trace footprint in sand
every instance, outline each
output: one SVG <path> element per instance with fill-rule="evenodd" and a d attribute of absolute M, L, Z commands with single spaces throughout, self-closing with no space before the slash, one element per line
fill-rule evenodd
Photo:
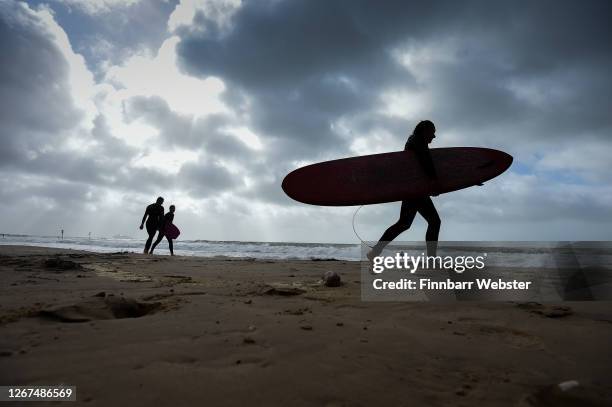
<path fill-rule="evenodd" d="M 158 302 L 147 303 L 143 302 L 139 302 L 133 299 L 110 295 L 105 297 L 97 297 L 75 304 L 52 309 L 44 309 L 39 312 L 37 316 L 62 322 L 86 322 L 94 320 L 103 320 L 129 318 L 138 318 L 153 313 L 162 307 L 162 304 Z"/>
<path fill-rule="evenodd" d="M 61 257 L 57 256 L 58 257 L 49 258 L 44 261 L 43 264 L 45 268 L 53 270 L 57 272 L 61 271 L 74 270 L 81 270 L 82 268 L 81 264 L 78 263 L 71 260 L 67 260 Z"/>

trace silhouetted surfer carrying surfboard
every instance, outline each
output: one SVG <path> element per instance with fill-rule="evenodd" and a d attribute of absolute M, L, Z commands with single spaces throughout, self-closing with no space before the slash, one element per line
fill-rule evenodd
<path fill-rule="evenodd" d="M 503 151 L 480 147 L 450 147 L 429 149 L 429 145 L 435 137 L 435 125 L 427 120 L 419 123 L 406 143 L 404 151 L 400 151 L 339 159 L 312 164 L 293 170 L 283 179 L 282 188 L 288 196 L 300 202 L 313 205 L 334 206 L 367 205 L 402 201 L 400 219 L 385 231 L 380 240 L 367 255 L 370 259 L 379 255 L 387 244 L 410 227 L 418 212 L 428 221 L 426 237 L 428 244 L 428 256 L 436 255 L 438 237 L 441 221 L 430 197 L 479 185 L 496 177 L 508 169 L 513 161 L 513 157 Z"/>
<path fill-rule="evenodd" d="M 367 255 L 370 260 L 379 255 L 387 244 L 403 232 L 409 229 L 417 213 L 421 214 L 428 224 L 426 235 L 427 247 L 427 252 L 428 256 L 435 256 L 436 254 L 438 237 L 441 224 L 440 218 L 430 196 L 425 196 L 402 201 L 399 220 L 385 231 L 377 243 Z M 434 139 L 436 130 L 433 122 L 426 120 L 418 123 L 413 132 L 406 142 L 404 150 L 411 150 L 415 152 L 417 158 L 426 174 L 434 184 L 438 181 L 436 170 L 428 146 Z M 437 196 L 437 194 L 432 194 L 432 196 Z"/>

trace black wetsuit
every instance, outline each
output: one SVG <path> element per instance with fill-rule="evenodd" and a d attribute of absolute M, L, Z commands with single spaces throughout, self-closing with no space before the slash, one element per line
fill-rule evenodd
<path fill-rule="evenodd" d="M 163 238 L 165 234 L 165 226 L 172 223 L 174 218 L 174 214 L 171 212 L 169 212 L 164 215 L 162 224 L 160 228 L 160 232 L 158 236 L 151 249 L 151 253 L 153 253 L 153 251 L 158 244 Z M 166 236 L 171 254 L 173 254 L 173 244 L 172 239 Z"/>
<path fill-rule="evenodd" d="M 375 254 L 378 255 L 388 243 L 410 227 L 417 213 L 421 214 L 428 224 L 426 235 L 427 248 L 428 256 L 436 256 L 437 243 L 441 222 L 439 216 L 433 203 L 429 195 L 425 197 L 402 201 L 399 220 L 385 231 L 378 242 L 373 249 Z M 405 145 L 405 150 L 413 150 L 427 175 L 432 179 L 437 179 L 437 175 L 427 142 L 422 138 L 411 135 Z"/>
<path fill-rule="evenodd" d="M 147 206 L 143 220 L 147 217 L 146 224 L 146 229 L 148 234 L 148 238 L 145 245 L 145 252 L 147 252 L 151 246 L 152 241 L 157 231 L 163 226 L 164 214 L 164 207 L 160 204 L 154 203 Z"/>
<path fill-rule="evenodd" d="M 436 179 L 437 175 L 433 162 L 429 148 L 427 142 L 420 137 L 416 137 L 415 135 L 411 135 L 408 139 L 405 145 L 404 151 L 411 150 L 415 151 L 417 158 L 421 164 L 425 171 L 427 175 L 431 178 Z"/>

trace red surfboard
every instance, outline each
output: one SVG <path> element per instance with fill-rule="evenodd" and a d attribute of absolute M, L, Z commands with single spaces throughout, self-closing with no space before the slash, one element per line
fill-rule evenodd
<path fill-rule="evenodd" d="M 374 204 L 411 199 L 454 191 L 480 184 L 499 175 L 509 168 L 513 160 L 512 156 L 499 150 L 471 147 L 429 149 L 438 175 L 437 185 L 427 176 L 413 150 L 354 157 L 317 163 L 297 169 L 288 174 L 283 181 L 282 188 L 288 196 L 297 201 L 313 205 L 334 206 L 344 206 Z"/>
<path fill-rule="evenodd" d="M 165 225 L 164 232 L 165 236 L 166 236 L 171 239 L 176 239 L 180 234 L 180 230 L 173 223 L 169 223 Z"/>

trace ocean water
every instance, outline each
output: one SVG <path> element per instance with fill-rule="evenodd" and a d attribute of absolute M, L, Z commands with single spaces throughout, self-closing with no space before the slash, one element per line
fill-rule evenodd
<path fill-rule="evenodd" d="M 486 253 L 486 266 L 516 268 L 555 268 L 600 267 L 612 268 L 612 242 L 440 242 L 439 256 L 479 256 Z M 338 260 L 359 261 L 361 257 L 361 244 L 298 243 L 282 242 L 252 242 L 232 241 L 180 240 L 174 242 L 174 250 L 177 255 L 206 257 L 221 256 L 244 258 L 288 260 Z M 27 245 L 82 250 L 105 253 L 118 252 L 142 252 L 146 239 L 125 237 L 102 238 L 68 237 L 62 239 L 52 236 L 5 235 L 0 240 L 0 245 Z M 423 250 L 420 242 L 401 242 L 394 245 L 393 249 L 397 250 L 399 246 L 410 255 L 419 256 Z M 162 241 L 156 250 L 156 254 L 169 254 L 166 239 Z M 391 256 L 393 252 L 384 252 Z"/>
<path fill-rule="evenodd" d="M 318 260 L 322 259 L 355 260 L 360 260 L 360 244 L 336 244 L 260 242 L 191 240 L 174 240 L 174 251 L 175 255 L 208 257 L 221 256 L 244 258 L 290 260 Z M 0 245 L 27 245 L 91 251 L 104 253 L 121 252 L 125 251 L 139 253 L 144 249 L 145 239 L 137 239 L 126 237 L 103 238 L 67 237 L 61 240 L 57 237 L 43 236 L 5 235 L 4 239 L 0 236 Z M 155 254 L 169 254 L 167 241 L 163 239 L 155 250 Z"/>

